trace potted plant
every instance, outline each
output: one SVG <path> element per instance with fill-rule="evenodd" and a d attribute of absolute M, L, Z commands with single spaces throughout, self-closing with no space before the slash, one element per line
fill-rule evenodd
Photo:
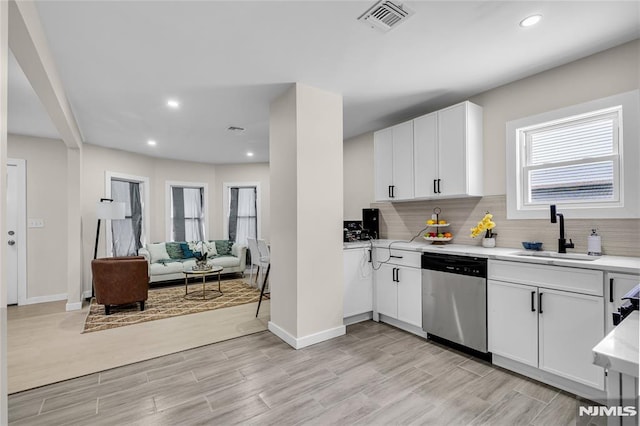
<path fill-rule="evenodd" d="M 482 240 L 482 246 L 484 247 L 491 248 L 496 246 L 496 241 L 495 237 L 498 235 L 494 231 L 496 224 L 492 221 L 493 215 L 488 212 L 487 211 L 482 220 L 478 222 L 476 226 L 471 229 L 471 237 L 474 238 L 484 233 Z"/>

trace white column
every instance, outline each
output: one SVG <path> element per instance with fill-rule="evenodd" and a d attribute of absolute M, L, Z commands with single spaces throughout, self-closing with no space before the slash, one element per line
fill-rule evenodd
<path fill-rule="evenodd" d="M 67 151 L 67 287 L 68 285 L 66 311 L 82 309 L 82 291 L 83 287 L 82 274 L 82 259 L 83 245 L 81 229 L 82 228 L 81 215 L 82 157 L 82 148 L 78 149 L 68 148 Z"/>
<path fill-rule="evenodd" d="M 270 118 L 271 256 L 270 284 L 272 293 L 270 330 L 296 349 L 344 334 L 343 317 L 343 274 L 342 231 L 343 209 L 343 147 L 342 96 L 300 84 L 296 84 L 271 104 Z"/>
<path fill-rule="evenodd" d="M 0 366 L 0 425 L 8 424 L 7 403 L 8 388 L 7 383 L 7 300 L 6 259 L 6 211 L 6 178 L 7 172 L 6 168 L 7 156 L 7 88 L 8 14 L 8 3 L 0 0 L 0 233 L 2 237 L 0 241 Z"/>

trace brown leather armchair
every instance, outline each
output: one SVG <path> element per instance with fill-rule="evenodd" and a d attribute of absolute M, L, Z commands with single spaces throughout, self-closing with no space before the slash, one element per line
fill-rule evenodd
<path fill-rule="evenodd" d="M 140 303 L 140 310 L 143 311 L 145 302 L 148 297 L 149 278 L 148 275 L 148 264 L 144 257 L 140 256 L 134 256 L 130 257 L 120 257 L 104 258 L 92 260 L 91 266 L 92 270 L 95 293 L 97 303 L 105 305 L 105 311 L 106 315 L 110 315 L 110 306 L 135 303 Z"/>

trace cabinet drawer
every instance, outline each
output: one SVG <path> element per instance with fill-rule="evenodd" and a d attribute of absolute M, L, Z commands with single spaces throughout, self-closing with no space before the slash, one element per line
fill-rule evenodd
<path fill-rule="evenodd" d="M 421 252 L 409 251 L 405 250 L 381 248 L 375 248 L 375 258 L 376 262 L 386 263 L 401 266 L 406 266 L 410 267 L 421 268 Z"/>
<path fill-rule="evenodd" d="M 500 261 L 489 260 L 488 269 L 488 278 L 492 280 L 517 283 L 592 295 L 599 296 L 603 296 L 603 272 L 594 270 L 547 265 L 531 264 L 518 262 Z"/>

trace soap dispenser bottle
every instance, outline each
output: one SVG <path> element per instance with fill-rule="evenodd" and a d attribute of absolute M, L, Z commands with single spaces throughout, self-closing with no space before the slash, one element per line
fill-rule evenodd
<path fill-rule="evenodd" d="M 597 229 L 592 229 L 592 233 L 588 238 L 588 255 L 595 256 L 602 256 L 601 241 L 601 237 L 597 233 Z"/>

